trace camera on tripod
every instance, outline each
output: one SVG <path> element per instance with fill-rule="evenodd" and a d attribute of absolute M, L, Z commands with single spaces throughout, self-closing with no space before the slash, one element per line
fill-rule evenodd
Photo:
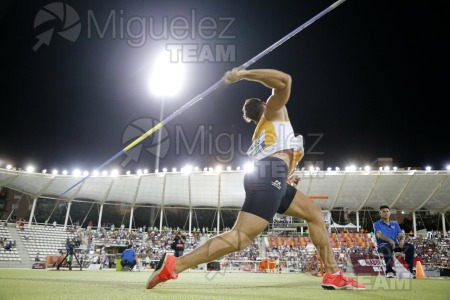
<path fill-rule="evenodd" d="M 72 261 L 74 257 L 80 267 L 80 270 L 82 270 L 82 262 L 79 261 L 77 255 L 73 255 L 76 250 L 80 251 L 80 249 L 79 248 L 75 248 L 76 244 L 76 242 L 67 238 L 65 246 L 66 253 L 65 257 L 62 260 L 57 266 L 58 271 L 65 261 L 70 271 L 71 269 L 72 271 Z"/>

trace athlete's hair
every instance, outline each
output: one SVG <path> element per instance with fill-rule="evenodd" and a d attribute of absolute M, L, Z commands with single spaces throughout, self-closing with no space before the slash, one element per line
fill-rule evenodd
<path fill-rule="evenodd" d="M 385 209 L 386 209 L 386 208 L 390 210 L 389 206 L 385 205 L 381 205 L 383 206 L 380 206 L 380 210 Z"/>
<path fill-rule="evenodd" d="M 244 104 L 242 109 L 243 111 L 243 117 L 246 122 L 250 122 L 253 121 L 257 123 L 261 117 L 264 111 L 265 107 L 265 103 L 259 99 L 257 98 L 251 98 L 246 100 Z"/>

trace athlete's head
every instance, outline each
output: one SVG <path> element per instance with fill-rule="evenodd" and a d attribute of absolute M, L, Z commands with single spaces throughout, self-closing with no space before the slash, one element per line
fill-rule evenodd
<path fill-rule="evenodd" d="M 258 122 L 262 115 L 265 109 L 266 105 L 266 103 L 257 98 L 250 98 L 245 101 L 243 108 L 243 117 L 246 122 L 250 122 L 252 121 L 256 123 L 258 123 Z"/>

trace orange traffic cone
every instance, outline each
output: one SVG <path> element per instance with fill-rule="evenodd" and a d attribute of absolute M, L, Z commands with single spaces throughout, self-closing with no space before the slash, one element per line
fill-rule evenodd
<path fill-rule="evenodd" d="M 420 261 L 417 261 L 416 264 L 416 278 L 427 278 L 427 277 L 423 269 L 422 265 Z"/>

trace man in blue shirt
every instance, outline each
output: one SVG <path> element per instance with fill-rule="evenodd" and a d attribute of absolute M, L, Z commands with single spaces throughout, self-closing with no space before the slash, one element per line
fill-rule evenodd
<path fill-rule="evenodd" d="M 121 263 L 122 267 L 129 266 L 130 266 L 130 270 L 132 270 L 136 264 L 136 252 L 132 249 L 132 245 L 130 243 L 127 247 L 127 249 L 122 252 L 121 257 Z"/>
<path fill-rule="evenodd" d="M 378 252 L 383 254 L 386 266 L 386 277 L 391 278 L 395 277 L 396 274 L 392 267 L 392 260 L 393 252 L 401 252 L 405 253 L 405 259 L 408 265 L 410 273 L 413 273 L 414 248 L 413 244 L 405 243 L 405 235 L 399 226 L 397 222 L 390 221 L 390 207 L 384 205 L 380 207 L 380 214 L 381 220 L 374 223 L 374 232 L 376 237 Z"/>

